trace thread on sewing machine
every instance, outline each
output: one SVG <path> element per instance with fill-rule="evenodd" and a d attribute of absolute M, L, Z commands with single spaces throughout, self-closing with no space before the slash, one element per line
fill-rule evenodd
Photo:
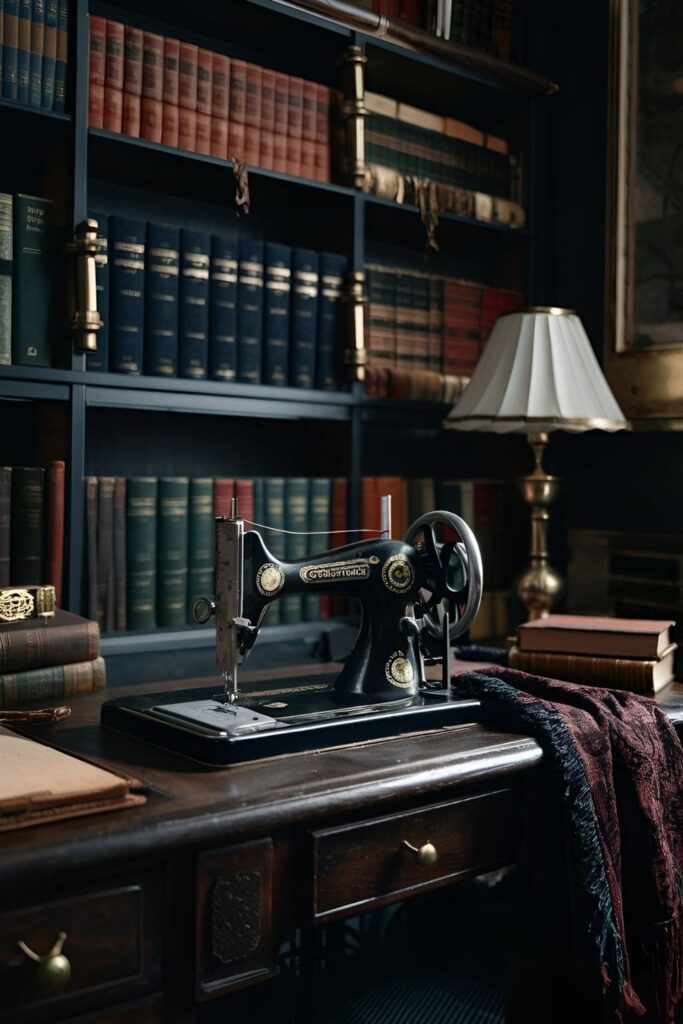
<path fill-rule="evenodd" d="M 368 534 L 379 535 L 383 532 L 379 529 L 353 529 L 322 531 L 294 531 L 274 527 L 244 519 L 243 522 L 247 525 L 283 534 L 306 536 L 331 536 L 337 534 L 347 536 L 350 534 Z"/>

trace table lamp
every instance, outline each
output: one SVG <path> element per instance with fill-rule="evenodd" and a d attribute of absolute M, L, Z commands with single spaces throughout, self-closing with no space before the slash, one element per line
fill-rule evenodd
<path fill-rule="evenodd" d="M 615 431 L 629 426 L 607 383 L 579 317 L 573 310 L 556 307 L 531 307 L 522 310 L 503 314 L 496 323 L 469 385 L 444 422 L 445 427 L 463 430 L 479 430 L 497 433 L 517 432 L 526 433 L 536 459 L 533 472 L 520 480 L 522 498 L 531 506 L 530 563 L 517 582 L 517 591 L 530 619 L 547 615 L 564 588 L 562 578 L 549 563 L 547 537 L 549 509 L 558 494 L 559 478 L 543 472 L 543 454 L 552 430 L 581 432 L 593 429 Z"/>

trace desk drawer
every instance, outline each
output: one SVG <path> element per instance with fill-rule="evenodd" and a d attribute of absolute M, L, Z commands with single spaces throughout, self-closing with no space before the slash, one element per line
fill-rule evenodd
<path fill-rule="evenodd" d="M 336 917 L 403 899 L 413 894 L 448 883 L 459 877 L 484 871 L 511 862 L 510 791 L 502 790 L 340 827 L 314 832 L 314 918 L 318 920 Z"/>
<path fill-rule="evenodd" d="M 43 1021 L 56 1020 L 160 987 L 161 974 L 160 880 L 150 874 L 143 879 L 118 879 L 110 886 L 70 894 L 61 899 L 0 913 L 0 989 L 2 993 L 0 1021 Z M 43 959 L 53 948 L 61 932 L 65 935 L 62 953 L 66 960 L 38 963 L 18 947 L 19 941 Z"/>

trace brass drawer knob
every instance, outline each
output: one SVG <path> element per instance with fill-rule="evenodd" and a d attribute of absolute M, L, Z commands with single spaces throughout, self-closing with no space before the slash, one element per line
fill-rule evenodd
<path fill-rule="evenodd" d="M 437 849 L 430 841 L 417 848 L 406 840 L 403 840 L 403 845 L 413 852 L 415 856 L 415 860 L 418 865 L 422 867 L 431 867 L 436 864 L 438 857 Z"/>
<path fill-rule="evenodd" d="M 71 965 L 69 959 L 63 954 L 62 950 L 67 937 L 66 932 L 60 932 L 57 939 L 51 949 L 42 956 L 38 954 L 22 941 L 18 941 L 18 946 L 25 956 L 36 964 L 36 980 L 42 990 L 52 993 L 59 992 L 65 987 L 71 977 Z"/>

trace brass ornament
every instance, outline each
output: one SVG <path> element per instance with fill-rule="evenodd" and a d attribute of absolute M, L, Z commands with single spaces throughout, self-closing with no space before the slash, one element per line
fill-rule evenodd
<path fill-rule="evenodd" d="M 414 671 L 412 665 L 405 655 L 403 651 L 396 651 L 390 656 L 385 666 L 385 676 L 390 683 L 401 688 L 407 689 L 412 686 L 414 678 Z"/>
<path fill-rule="evenodd" d="M 280 591 L 284 585 L 285 579 L 284 574 L 280 568 L 272 563 L 264 563 L 258 570 L 256 578 L 256 586 L 260 593 L 265 596 L 272 596 Z"/>
<path fill-rule="evenodd" d="M 402 845 L 413 852 L 415 861 L 420 867 L 432 867 L 437 863 L 438 857 L 438 853 L 436 847 L 429 841 L 418 848 L 406 840 L 402 840 Z"/>
<path fill-rule="evenodd" d="M 63 954 L 62 950 L 67 938 L 66 932 L 60 932 L 52 948 L 45 954 L 39 955 L 24 942 L 20 940 L 17 944 L 26 957 L 36 964 L 36 979 L 41 991 L 52 993 L 56 993 L 64 989 L 71 976 L 71 965 L 69 959 Z"/>
<path fill-rule="evenodd" d="M 7 622 L 14 622 L 33 617 L 35 606 L 35 600 L 28 590 L 16 588 L 2 591 L 0 595 L 0 620 Z"/>
<path fill-rule="evenodd" d="M 387 589 L 396 594 L 405 594 L 413 587 L 415 576 L 409 558 L 403 554 L 393 554 L 384 563 L 381 571 L 382 579 Z"/>
<path fill-rule="evenodd" d="M 311 584 L 318 583 L 325 583 L 348 579 L 352 580 L 369 578 L 371 570 L 368 559 L 359 558 L 344 561 L 302 566 L 299 572 L 300 579 L 305 583 Z"/>

